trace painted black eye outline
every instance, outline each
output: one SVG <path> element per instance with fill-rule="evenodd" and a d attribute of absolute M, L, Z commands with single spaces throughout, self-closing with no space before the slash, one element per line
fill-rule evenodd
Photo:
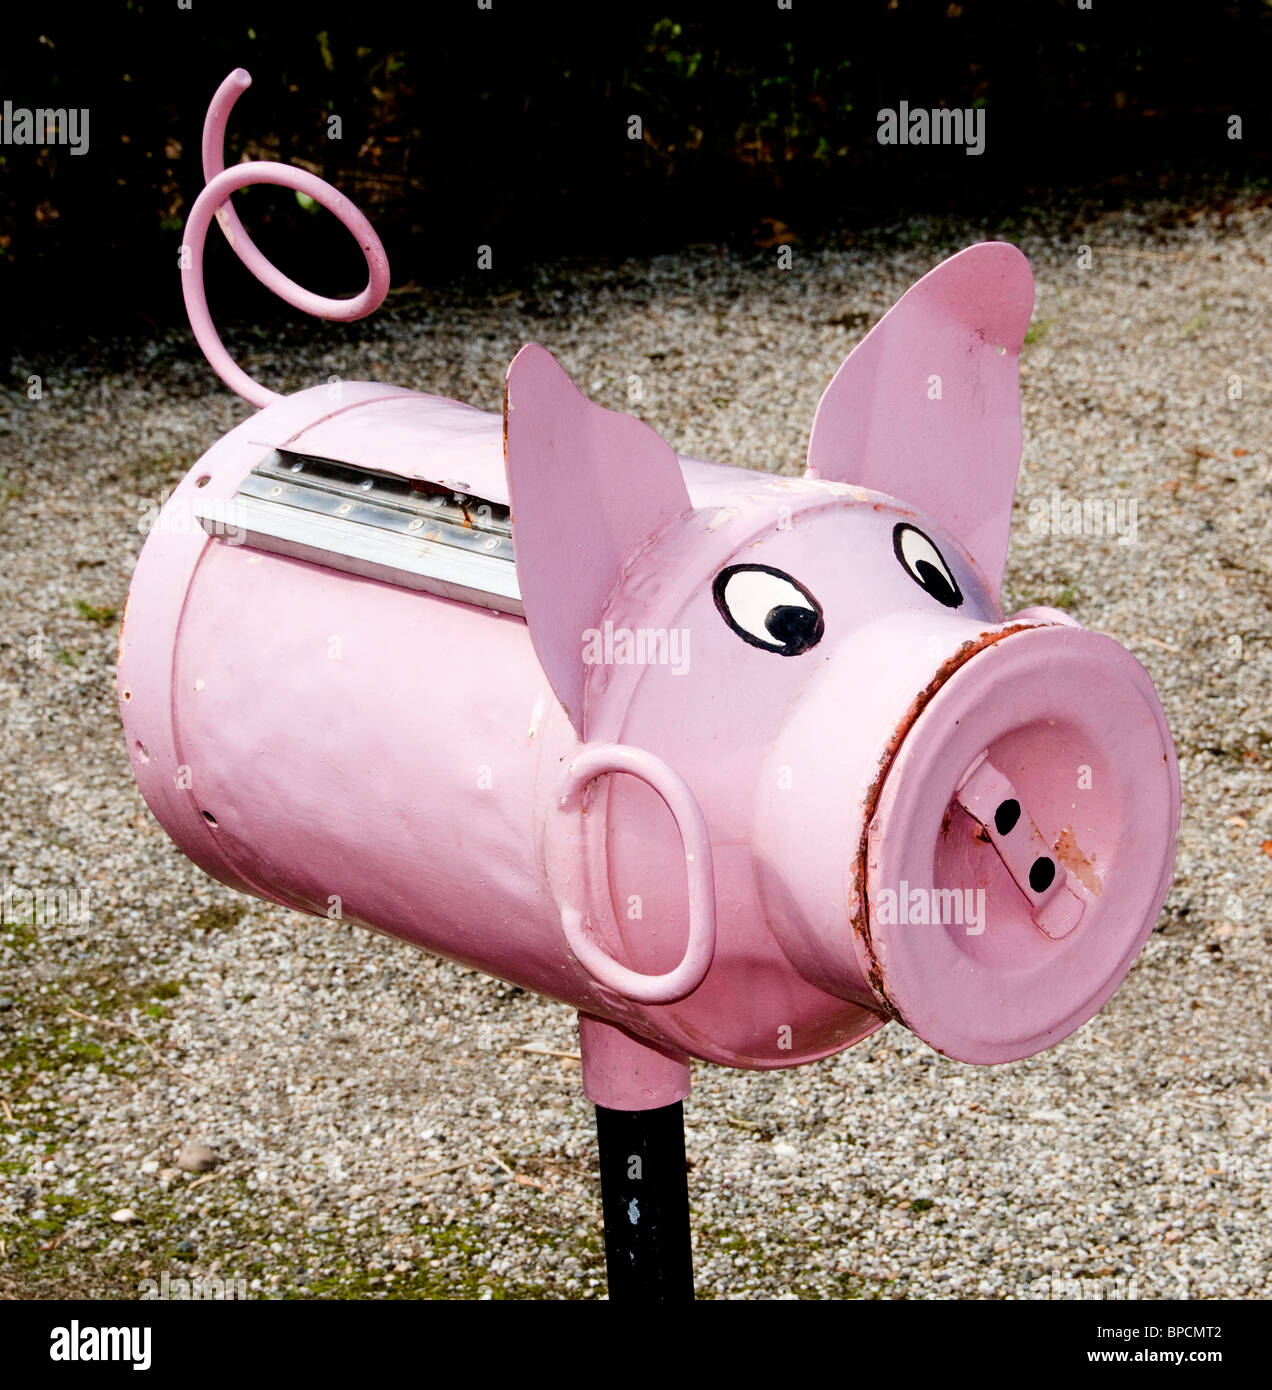
<path fill-rule="evenodd" d="M 898 523 L 893 529 L 893 550 L 903 568 L 920 587 L 944 606 L 952 609 L 960 607 L 964 600 L 961 590 L 941 552 L 929 536 L 918 528 L 907 523 Z M 918 538 L 920 552 L 925 545 L 937 563 L 922 554 L 906 553 L 906 535 Z"/>
<path fill-rule="evenodd" d="M 784 571 L 763 564 L 740 564 L 727 567 L 716 576 L 712 588 L 715 605 L 729 627 L 745 642 L 764 651 L 788 657 L 801 655 L 817 645 L 824 634 L 825 627 L 822 607 L 805 586 Z M 803 599 L 804 603 L 776 602 L 759 619 L 758 612 L 750 616 L 751 626 L 746 626 L 729 606 L 727 591 L 731 580 L 743 572 L 767 575 L 787 586 Z M 768 641 L 754 630 L 757 622 L 762 622 Z M 783 597 L 778 590 L 773 597 Z"/>

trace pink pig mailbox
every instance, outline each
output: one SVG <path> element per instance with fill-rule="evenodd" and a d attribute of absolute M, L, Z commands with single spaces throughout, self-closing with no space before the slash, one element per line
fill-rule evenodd
<path fill-rule="evenodd" d="M 786 478 L 679 456 L 644 423 L 589 402 L 542 347 L 525 346 L 508 369 L 502 417 L 428 394 L 357 382 L 274 397 L 232 364 L 210 326 L 201 286 L 202 236 L 215 213 L 246 264 L 300 306 L 334 318 L 370 312 L 388 285 L 383 253 L 371 229 L 329 185 L 285 165 L 220 165 L 225 115 L 249 79 L 239 71 L 217 92 L 204 133 L 206 187 L 187 224 L 186 294 L 196 334 L 225 380 L 263 408 L 203 455 L 168 502 L 198 515 L 201 527 L 156 526 L 137 563 L 120 643 L 118 689 L 133 769 L 146 801 L 178 846 L 219 881 L 294 909 L 353 920 L 577 1008 L 586 1093 L 598 1107 L 611 1288 L 663 1297 L 685 1292 L 689 1257 L 665 1253 L 686 1218 L 679 1102 L 689 1093 L 689 1058 L 742 1068 L 783 1068 L 834 1055 L 895 1019 L 948 1057 L 981 1064 L 1024 1058 L 1062 1040 L 1103 1007 L 1153 929 L 1170 883 L 1181 799 L 1174 746 L 1149 675 L 1121 645 L 1048 608 L 1003 617 L 999 600 L 1021 442 L 1018 360 L 1034 297 L 1027 259 L 1010 244 L 976 244 L 933 269 L 869 332 L 825 390 L 814 420 L 805 476 Z M 232 189 L 263 180 L 302 188 L 341 216 L 365 247 L 372 279 L 358 301 L 322 301 L 284 280 L 254 247 L 226 203 Z M 664 1155 L 663 1172 L 629 1181 L 631 1150 Z"/>

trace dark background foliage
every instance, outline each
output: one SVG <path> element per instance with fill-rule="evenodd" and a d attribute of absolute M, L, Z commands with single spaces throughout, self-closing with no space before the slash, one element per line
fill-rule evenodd
<path fill-rule="evenodd" d="M 226 72 L 241 64 L 255 77 L 231 118 L 228 157 L 284 158 L 320 172 L 365 208 L 386 242 L 397 287 L 477 277 L 477 246 L 490 245 L 494 264 L 482 287 L 515 280 L 543 260 L 639 255 L 701 241 L 767 250 L 783 240 L 819 241 L 923 211 L 1106 207 L 1163 193 L 1186 200 L 1222 199 L 1225 189 L 1266 180 L 1271 139 L 1266 93 L 1272 8 L 1265 0 L 1128 6 L 1115 0 L 1018 0 L 1013 4 L 920 0 L 742 1 L 707 16 L 619 3 L 576 10 L 540 0 L 442 1 L 397 7 L 319 3 L 301 9 L 233 0 L 104 0 L 7 12 L 0 55 L 0 97 L 20 106 L 89 107 L 89 153 L 0 145 L 0 303 L 7 337 L 106 336 L 182 320 L 176 255 L 185 213 L 203 185 L 198 142 L 207 101 Z M 353 292 L 363 281 L 360 256 L 333 219 L 273 187 L 236 194 L 241 215 L 266 252 L 319 293 Z M 878 111 L 905 99 L 913 106 L 986 107 L 986 152 L 878 145 Z M 220 245 L 209 251 L 208 287 L 217 317 L 268 317 L 277 309 Z M 1228 139 L 1228 115 L 1243 117 L 1243 139 Z M 331 113 L 343 122 L 342 140 L 325 138 Z M 629 116 L 642 117 L 643 140 L 628 139 Z"/>

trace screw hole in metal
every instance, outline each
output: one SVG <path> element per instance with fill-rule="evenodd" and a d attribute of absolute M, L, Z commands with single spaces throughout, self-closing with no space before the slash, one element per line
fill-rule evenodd
<path fill-rule="evenodd" d="M 1017 800 L 1010 798 L 1000 803 L 995 812 L 994 823 L 996 831 L 1001 835 L 1008 835 L 1018 822 L 1021 812 L 1020 804 Z"/>
<path fill-rule="evenodd" d="M 201 812 L 205 819 L 211 826 L 216 827 L 218 823 L 212 813 L 205 810 Z"/>

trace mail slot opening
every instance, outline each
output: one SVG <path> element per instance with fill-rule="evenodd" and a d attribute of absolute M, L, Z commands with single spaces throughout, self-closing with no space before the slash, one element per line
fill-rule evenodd
<path fill-rule="evenodd" d="M 471 494 L 450 483 L 400 475 L 288 450 L 270 450 L 242 481 L 233 499 L 211 499 L 195 507 L 203 530 L 215 538 L 233 537 L 236 543 L 505 612 L 523 614 L 515 568 L 510 511 L 506 503 Z"/>

